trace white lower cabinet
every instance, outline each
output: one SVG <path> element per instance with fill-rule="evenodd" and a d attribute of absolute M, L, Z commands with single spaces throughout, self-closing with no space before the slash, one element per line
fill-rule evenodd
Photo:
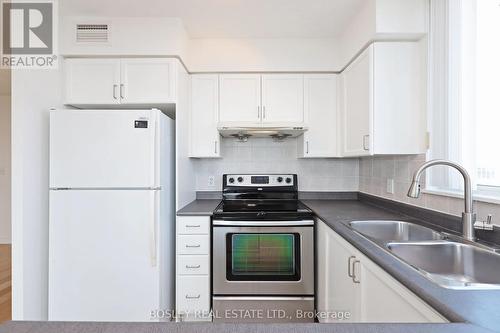
<path fill-rule="evenodd" d="M 176 255 L 176 312 L 178 321 L 211 321 L 209 314 L 211 308 L 210 249 L 210 216 L 177 216 Z"/>
<path fill-rule="evenodd" d="M 448 321 L 432 308 L 350 244 L 321 221 L 317 219 L 317 250 L 318 264 L 317 293 L 317 310 L 328 315 L 320 318 L 320 322 L 360 322 L 409 323 L 443 323 Z"/>

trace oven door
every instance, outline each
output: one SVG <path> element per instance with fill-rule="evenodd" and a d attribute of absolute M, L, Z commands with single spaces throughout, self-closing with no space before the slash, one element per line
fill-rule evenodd
<path fill-rule="evenodd" d="M 258 221 L 254 222 L 246 221 L 214 221 L 213 236 L 213 295 L 314 295 L 314 240 L 313 221 L 276 221 Z"/>

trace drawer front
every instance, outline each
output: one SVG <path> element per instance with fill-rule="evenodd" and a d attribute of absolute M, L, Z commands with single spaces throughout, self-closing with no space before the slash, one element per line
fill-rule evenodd
<path fill-rule="evenodd" d="M 210 261 L 208 255 L 178 255 L 177 258 L 177 274 L 182 275 L 209 275 L 209 271 Z"/>
<path fill-rule="evenodd" d="M 177 279 L 177 312 L 187 312 L 191 313 L 194 311 L 210 311 L 210 280 L 208 276 L 183 276 Z"/>
<path fill-rule="evenodd" d="M 210 217 L 204 216 L 197 217 L 193 216 L 189 216 L 185 217 L 178 217 L 177 224 L 177 234 L 209 234 L 210 226 Z"/>
<path fill-rule="evenodd" d="M 184 255 L 209 255 L 209 235 L 178 235 L 177 238 L 177 254 Z"/>

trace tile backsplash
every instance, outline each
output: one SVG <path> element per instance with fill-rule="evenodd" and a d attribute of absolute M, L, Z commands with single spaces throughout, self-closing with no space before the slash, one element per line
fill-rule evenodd
<path fill-rule="evenodd" d="M 365 157 L 360 159 L 359 166 L 359 191 L 389 199 L 430 209 L 458 216 L 461 216 L 464 207 L 464 203 L 463 199 L 423 193 L 418 199 L 409 198 L 406 194 L 411 183 L 411 179 L 417 168 L 427 160 L 425 155 L 410 156 L 397 156 Z M 485 220 L 488 214 L 493 214 L 493 223 L 500 224 L 500 205 L 474 201 L 474 206 L 478 219 Z M 394 179 L 394 194 L 387 193 L 387 179 Z M 425 183 L 423 177 L 421 183 Z"/>
<path fill-rule="evenodd" d="M 454 215 L 461 216 L 463 209 L 463 199 L 422 193 L 421 197 L 417 199 L 410 198 L 406 196 L 414 171 L 427 160 L 425 155 L 365 157 L 358 159 L 305 159 L 297 158 L 297 139 L 289 139 L 279 142 L 265 138 L 252 138 L 245 142 L 240 142 L 236 139 L 226 138 L 221 141 L 222 158 L 216 159 L 195 159 L 195 171 L 197 191 L 220 191 L 222 186 L 222 175 L 226 173 L 297 173 L 299 177 L 299 191 L 337 192 L 344 191 L 358 191 L 405 203 Z M 500 224 L 500 205 L 481 202 L 474 202 L 474 207 L 480 220 L 484 220 L 488 214 L 492 214 L 494 223 Z M 394 179 L 394 194 L 387 192 L 387 179 Z M 213 176 L 213 183 L 209 180 Z M 424 183 L 425 173 L 422 180 Z"/>
<path fill-rule="evenodd" d="M 297 173 L 299 177 L 299 191 L 358 191 L 359 185 L 359 159 L 297 159 L 297 140 L 293 138 L 279 142 L 265 138 L 252 138 L 243 143 L 231 138 L 223 138 L 221 144 L 222 159 L 195 159 L 195 168 L 197 191 L 213 191 L 221 190 L 222 184 L 222 175 L 226 173 Z M 211 176 L 215 177 L 213 185 L 210 181 Z"/>

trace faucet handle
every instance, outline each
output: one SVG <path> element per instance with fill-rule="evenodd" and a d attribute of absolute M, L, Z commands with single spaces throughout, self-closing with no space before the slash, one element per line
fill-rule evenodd
<path fill-rule="evenodd" d="M 493 231 L 494 227 L 494 226 L 492 223 L 492 214 L 488 214 L 487 217 L 486 221 L 476 221 L 474 224 L 474 229 L 490 231 Z"/>

